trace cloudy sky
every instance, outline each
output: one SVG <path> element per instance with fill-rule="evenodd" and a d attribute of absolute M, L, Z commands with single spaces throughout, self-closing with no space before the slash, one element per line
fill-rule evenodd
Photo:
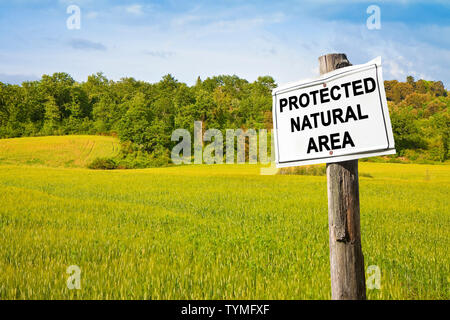
<path fill-rule="evenodd" d="M 41 75 L 56 72 L 67 72 L 79 81 L 85 81 L 89 74 L 101 71 L 109 78 L 117 80 L 125 76 L 153 83 L 169 72 L 181 81 L 192 84 L 198 76 L 205 77 L 222 74 L 234 74 L 252 81 L 261 75 L 272 75 L 279 84 L 312 77 L 318 74 L 318 56 L 326 53 L 345 52 L 353 64 L 364 63 L 378 56 L 382 56 L 385 79 L 404 80 L 407 75 L 430 80 L 442 80 L 448 89 L 450 84 L 450 1 L 441 0 L 415 1 L 401 1 L 313 0 L 309 1 L 257 0 L 144 1 L 140 0 L 0 0 L 0 81 L 11 83 L 39 79 Z M 369 16 L 366 9 L 371 5 L 378 5 L 381 13 L 381 30 L 368 30 L 366 23 Z M 81 9 L 81 29 L 67 29 L 67 7 L 73 4 Z"/>

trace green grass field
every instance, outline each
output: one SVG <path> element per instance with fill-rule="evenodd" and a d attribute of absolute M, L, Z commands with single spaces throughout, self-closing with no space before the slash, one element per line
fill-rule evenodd
<path fill-rule="evenodd" d="M 95 154 L 111 154 L 117 151 L 117 142 L 107 137 L 61 137 L 0 140 L 0 299 L 64 299 L 68 298 L 109 299 L 330 299 L 326 177 L 289 175 L 261 176 L 257 165 L 198 165 L 138 170 L 97 171 L 80 168 L 64 168 L 68 164 L 81 167 L 93 155 L 88 146 L 94 142 Z M 365 266 L 376 265 L 381 269 L 381 289 L 368 290 L 368 299 L 449 299 L 450 263 L 449 251 L 450 241 L 450 166 L 390 164 L 360 162 L 360 170 L 365 176 L 360 178 L 361 222 Z M 81 290 L 69 290 L 66 285 L 67 277 L 66 268 L 77 264 L 81 269 Z M 41 152 L 42 144 L 47 147 L 58 141 L 59 160 L 49 151 Z"/>
<path fill-rule="evenodd" d="M 81 136 L 60 136 L 38 137 L 31 137 L 11 139 L 0 139 L 0 165 L 12 164 L 13 165 L 26 165 L 56 167 L 85 167 L 96 158 L 108 157 L 112 157 L 118 153 L 120 149 L 120 143 L 116 138 L 105 136 Z"/>

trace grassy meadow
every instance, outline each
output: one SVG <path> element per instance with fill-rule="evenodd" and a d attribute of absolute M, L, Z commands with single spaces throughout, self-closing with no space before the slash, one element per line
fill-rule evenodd
<path fill-rule="evenodd" d="M 81 168 L 97 156 L 109 156 L 118 151 L 118 142 L 110 137 L 69 136 L 0 140 L 0 295 L 1 299 L 330 299 L 326 177 L 302 175 L 260 175 L 260 165 L 196 165 L 134 170 L 97 171 Z M 415 165 L 360 162 L 361 227 L 365 267 L 376 265 L 381 269 L 381 288 L 367 291 L 369 299 L 450 299 L 450 258 L 448 249 L 450 245 L 450 165 Z M 81 268 L 81 290 L 69 290 L 66 285 L 67 277 L 66 268 L 74 264 Z"/>
<path fill-rule="evenodd" d="M 118 153 L 120 149 L 120 144 L 117 138 L 106 136 L 97 136 L 74 135 L 70 136 L 29 137 L 9 139 L 0 139 L 0 165 L 26 165 L 56 167 L 85 167 L 96 158 L 112 157 Z"/>

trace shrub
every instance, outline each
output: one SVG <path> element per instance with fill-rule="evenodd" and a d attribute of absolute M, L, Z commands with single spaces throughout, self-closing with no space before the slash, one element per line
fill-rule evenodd
<path fill-rule="evenodd" d="M 359 177 L 373 178 L 373 177 L 370 173 L 360 172 L 358 174 Z"/>
<path fill-rule="evenodd" d="M 326 175 L 326 166 L 324 165 L 312 165 L 308 166 L 301 166 L 284 168 L 280 168 L 277 173 L 277 174 L 284 175 L 306 175 L 321 176 Z"/>
<path fill-rule="evenodd" d="M 167 159 L 156 157 L 152 154 L 132 154 L 122 159 L 118 160 L 117 165 L 119 169 L 137 169 L 157 167 L 161 167 L 169 165 Z"/>
<path fill-rule="evenodd" d="M 89 164 L 87 168 L 91 169 L 110 170 L 118 168 L 116 163 L 113 159 L 107 158 L 97 158 Z"/>

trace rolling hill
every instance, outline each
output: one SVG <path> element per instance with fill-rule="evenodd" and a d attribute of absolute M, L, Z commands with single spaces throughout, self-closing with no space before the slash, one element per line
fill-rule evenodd
<path fill-rule="evenodd" d="M 118 139 L 113 137 L 107 136 L 75 135 L 67 136 L 28 137 L 24 138 L 0 139 L 0 165 L 22 165 L 52 167 L 59 167 L 76 168 L 85 167 L 96 158 L 101 157 L 113 157 L 120 151 L 120 143 Z"/>

